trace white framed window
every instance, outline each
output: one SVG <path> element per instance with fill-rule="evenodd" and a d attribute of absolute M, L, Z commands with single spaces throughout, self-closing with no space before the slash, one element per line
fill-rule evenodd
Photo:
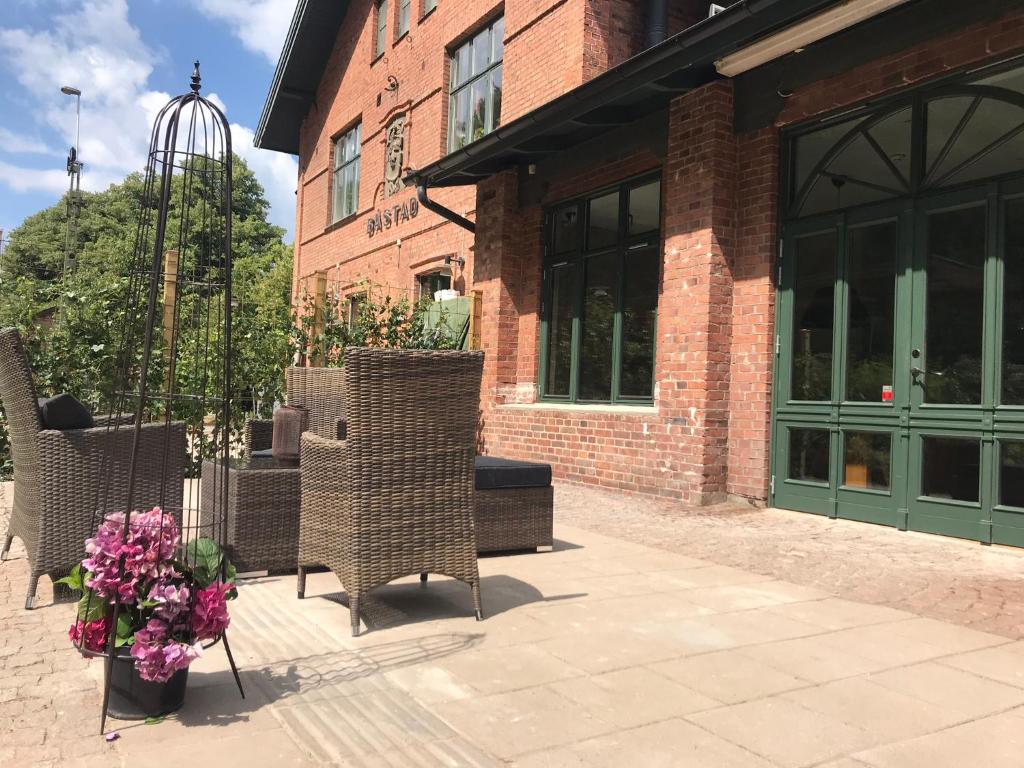
<path fill-rule="evenodd" d="M 401 38 L 409 32 L 410 26 L 411 10 L 412 0 L 399 0 L 399 15 L 398 22 L 397 37 Z"/>
<path fill-rule="evenodd" d="M 376 23 L 375 32 L 374 55 L 375 59 L 383 55 L 386 49 L 388 16 L 388 0 L 379 0 L 376 7 Z"/>
<path fill-rule="evenodd" d="M 336 222 L 356 213 L 358 208 L 361 142 L 361 123 L 335 139 L 333 149 L 332 196 L 332 222 Z"/>
<path fill-rule="evenodd" d="M 504 22 L 503 16 L 483 29 L 470 40 L 452 52 L 450 75 L 449 132 L 448 151 L 454 151 L 482 137 L 500 125 L 502 93 L 502 73 Z"/>

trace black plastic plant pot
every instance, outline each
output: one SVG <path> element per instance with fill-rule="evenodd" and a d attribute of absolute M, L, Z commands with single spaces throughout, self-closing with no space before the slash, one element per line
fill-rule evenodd
<path fill-rule="evenodd" d="M 159 717 L 178 711 L 184 704 L 188 675 L 188 668 L 178 671 L 169 681 L 162 683 L 143 680 L 138 674 L 132 657 L 122 653 L 113 659 L 110 684 L 108 714 L 113 717 L 124 720 L 138 720 L 154 717 Z"/>

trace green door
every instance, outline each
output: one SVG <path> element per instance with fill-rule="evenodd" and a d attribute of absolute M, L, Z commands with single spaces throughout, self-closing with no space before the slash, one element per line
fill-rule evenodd
<path fill-rule="evenodd" d="M 899 322 L 909 304 L 906 249 L 908 217 L 899 204 L 886 204 L 823 219 L 801 222 L 786 232 L 779 310 L 780 324 L 779 353 L 775 443 L 776 461 L 775 503 L 789 508 L 888 525 L 899 524 L 905 483 L 899 427 L 907 412 L 908 386 L 894 371 L 895 358 L 904 352 L 906 334 L 897 333 Z"/>
<path fill-rule="evenodd" d="M 1009 62 L 959 75 L 789 132 L 784 145 L 781 186 L 783 218 L 776 328 L 771 500 L 776 505 L 815 513 L 1024 547 L 1024 65 Z"/>

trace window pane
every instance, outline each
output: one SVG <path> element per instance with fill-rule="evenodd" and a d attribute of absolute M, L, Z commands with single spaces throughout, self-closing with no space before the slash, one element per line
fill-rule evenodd
<path fill-rule="evenodd" d="M 472 94 L 472 129 L 471 140 L 475 141 L 484 136 L 486 132 L 487 107 L 489 99 L 488 90 L 488 78 L 484 77 L 474 81 L 470 87 Z"/>
<path fill-rule="evenodd" d="M 382 0 L 378 5 L 377 28 L 376 45 L 375 50 L 377 56 L 381 54 L 385 51 L 388 9 L 388 0 Z"/>
<path fill-rule="evenodd" d="M 436 8 L 437 4 L 437 0 L 424 0 L 423 9 L 424 14 L 428 13 Z"/>
<path fill-rule="evenodd" d="M 492 30 L 492 61 L 501 61 L 503 57 L 504 20 L 503 17 L 495 21 Z"/>
<path fill-rule="evenodd" d="M 984 286 L 983 266 L 986 248 L 986 211 L 984 206 L 934 213 L 928 217 L 926 324 L 926 345 L 923 368 L 927 371 L 922 377 L 925 388 L 925 400 L 930 403 L 977 404 L 981 399 L 981 365 Z"/>
<path fill-rule="evenodd" d="M 906 185 L 909 181 L 911 173 L 911 147 L 912 109 L 907 107 L 882 119 L 869 129 L 868 133 L 879 146 L 885 155 L 896 169 L 902 183 Z"/>
<path fill-rule="evenodd" d="M 893 359 L 896 265 L 898 241 L 898 226 L 896 222 L 886 222 L 852 229 L 849 235 L 847 279 L 849 293 L 847 304 L 847 363 L 846 400 L 862 402 L 882 402 L 883 388 L 893 385 Z"/>
<path fill-rule="evenodd" d="M 1001 403 L 1024 406 L 1024 198 L 1006 202 L 1006 241 L 1004 259 L 1004 305 L 1002 349 L 1003 353 Z"/>
<path fill-rule="evenodd" d="M 859 117 L 851 120 L 825 127 L 798 137 L 794 142 L 793 179 L 793 186 L 792 193 L 794 199 L 808 181 L 817 164 L 823 160 L 827 152 L 834 147 L 836 143 L 857 125 L 866 118 Z M 814 210 L 823 210 L 819 208 Z"/>
<path fill-rule="evenodd" d="M 790 428 L 789 433 L 789 479 L 826 483 L 829 482 L 830 435 L 828 430 L 820 429 Z"/>
<path fill-rule="evenodd" d="M 502 92 L 502 68 L 500 65 L 491 72 L 491 124 L 489 130 L 492 130 L 500 125 Z"/>
<path fill-rule="evenodd" d="M 579 399 L 584 400 L 610 400 L 611 394 L 612 361 L 615 301 L 616 254 L 610 253 L 585 259 L 585 283 L 579 387 Z"/>
<path fill-rule="evenodd" d="M 977 502 L 979 498 L 979 485 L 980 445 L 977 439 L 971 438 L 936 437 L 922 437 L 922 495 L 935 498 Z"/>
<path fill-rule="evenodd" d="M 660 224 L 660 181 L 654 181 L 639 187 L 633 188 L 629 193 L 628 230 L 629 234 L 641 233 L 658 229 Z"/>
<path fill-rule="evenodd" d="M 846 432 L 844 436 L 844 485 L 851 487 L 884 490 L 890 490 L 891 446 L 892 442 L 890 433 L 862 432 Z"/>
<path fill-rule="evenodd" d="M 828 232 L 798 239 L 795 248 L 795 263 L 793 337 L 792 400 L 831 400 L 834 288 L 837 239 L 834 233 Z"/>
<path fill-rule="evenodd" d="M 620 385 L 620 395 L 624 397 L 652 397 L 660 255 L 657 249 L 627 252 L 624 269 L 624 290 L 622 314 L 622 341 Z"/>
<path fill-rule="evenodd" d="M 401 0 L 399 17 L 398 32 L 399 36 L 406 34 L 409 30 L 410 25 L 411 5 L 411 0 Z"/>
<path fill-rule="evenodd" d="M 572 336 L 574 268 L 569 264 L 551 268 L 550 277 L 550 307 L 548 319 L 547 367 L 545 386 L 545 395 L 569 396 Z"/>
<path fill-rule="evenodd" d="M 344 180 L 342 171 L 336 171 L 333 176 L 332 195 L 332 221 L 337 221 L 343 218 L 344 198 Z"/>
<path fill-rule="evenodd" d="M 579 244 L 579 220 L 577 205 L 572 205 L 556 211 L 554 215 L 554 253 L 562 253 L 576 249 Z"/>
<path fill-rule="evenodd" d="M 960 183 L 1015 171 L 1024 167 L 1024 138 L 1020 133 L 1009 137 L 1010 132 L 1017 130 L 1024 121 L 1024 108 L 991 98 L 957 97 L 937 100 L 929 104 L 928 115 L 942 115 L 938 136 L 929 143 L 929 150 L 935 154 L 930 165 L 929 183 L 943 185 Z M 929 133 L 933 126 L 929 122 Z"/>
<path fill-rule="evenodd" d="M 1000 441 L 1000 493 L 999 504 L 1010 506 L 1024 507 L 1024 442 L 1010 441 Z"/>
<path fill-rule="evenodd" d="M 460 91 L 451 98 L 451 119 L 452 123 L 450 148 L 453 150 L 461 148 L 467 144 L 469 139 L 469 88 Z"/>
<path fill-rule="evenodd" d="M 490 62 L 491 51 L 490 30 L 485 28 L 472 40 L 472 62 L 473 66 L 472 73 L 474 76 L 480 74 L 486 70 Z"/>
<path fill-rule="evenodd" d="M 591 200 L 588 204 L 589 208 L 587 245 L 588 250 L 595 250 L 615 244 L 618 238 L 619 208 L 619 193 L 616 191 Z"/>

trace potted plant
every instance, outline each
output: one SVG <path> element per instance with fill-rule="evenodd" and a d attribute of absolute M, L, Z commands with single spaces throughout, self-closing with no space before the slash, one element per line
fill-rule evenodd
<path fill-rule="evenodd" d="M 183 544 L 176 518 L 157 507 L 147 512 L 132 512 L 126 528 L 124 513 L 109 514 L 85 545 L 87 555 L 61 583 L 81 593 L 75 622 L 69 629 L 69 638 L 85 656 L 107 655 L 113 643 L 114 656 L 110 668 L 109 714 L 126 720 L 162 716 L 183 706 L 189 664 L 202 654 L 203 646 L 219 640 L 230 622 L 226 602 L 237 597 L 234 570 L 215 541 L 201 537 Z"/>

